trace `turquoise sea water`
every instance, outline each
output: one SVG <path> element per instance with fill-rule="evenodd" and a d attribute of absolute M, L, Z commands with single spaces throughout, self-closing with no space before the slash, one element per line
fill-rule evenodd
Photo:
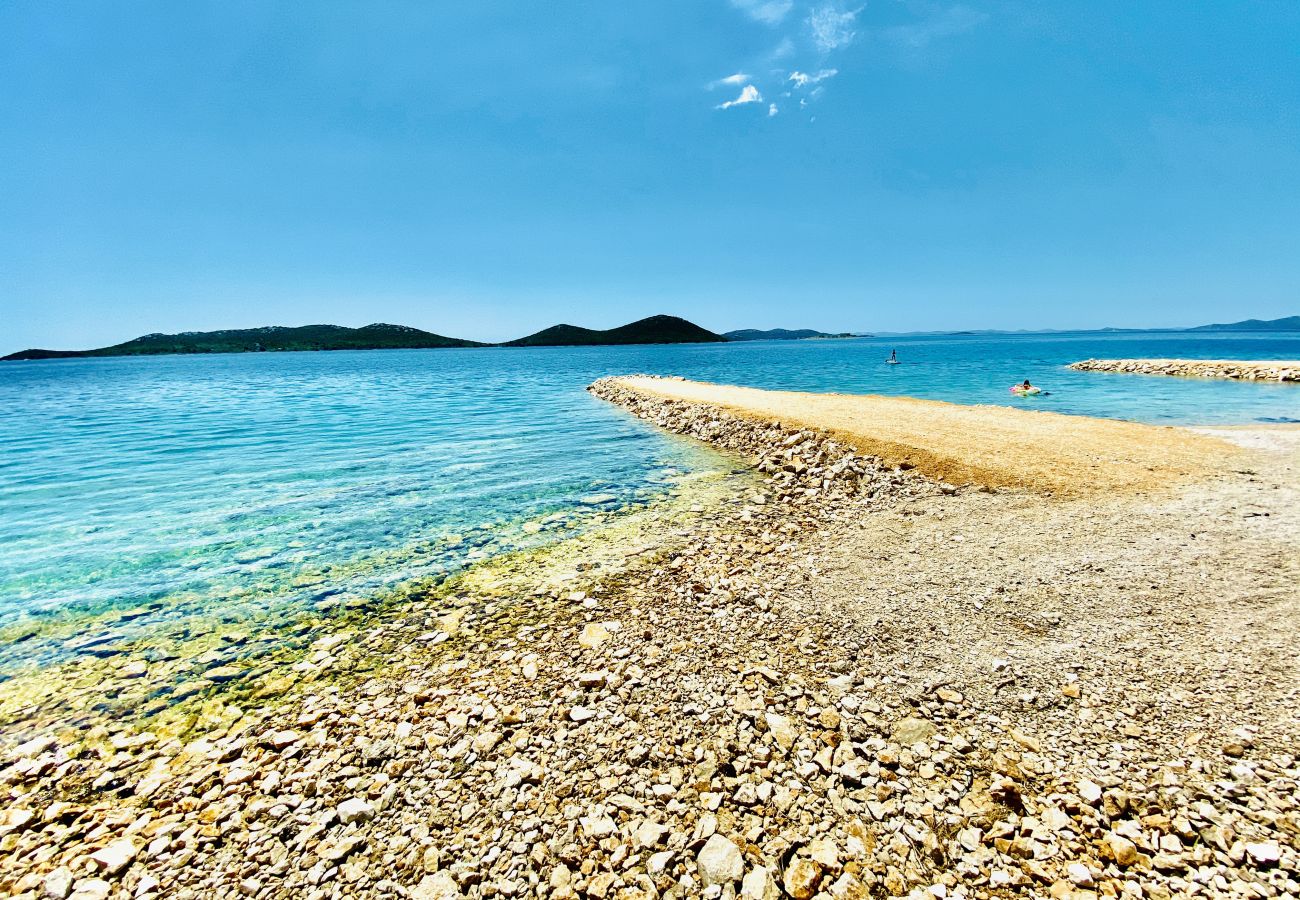
<path fill-rule="evenodd" d="M 168 610 L 217 609 L 233 620 L 269 605 L 338 603 L 414 578 L 456 570 L 467 562 L 571 533 L 596 511 L 611 511 L 660 495 L 685 473 L 731 465 L 726 459 L 657 431 L 585 393 L 584 385 L 605 374 L 649 372 L 772 388 L 912 395 L 968 403 L 996 403 L 1161 423 L 1239 423 L 1300 420 L 1300 387 L 1069 372 L 1063 364 L 1088 357 L 1300 358 L 1300 336 L 1090 335 L 873 339 L 652 347 L 431 350 L 61 360 L 0 364 L 0 627 L 61 610 L 152 608 L 140 621 Z M 1006 389 L 1027 376 L 1051 394 L 1018 400 Z M 0 645 L 0 665 L 22 652 Z M 904 364 L 883 365 L 893 347 Z"/>

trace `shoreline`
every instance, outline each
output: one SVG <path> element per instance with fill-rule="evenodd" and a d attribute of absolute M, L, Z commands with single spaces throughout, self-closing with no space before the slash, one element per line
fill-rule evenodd
<path fill-rule="evenodd" d="M 1075 491 L 1059 480 L 963 487 L 934 478 L 946 469 L 899 468 L 819 430 L 740 416 L 717 405 L 672 400 L 602 381 L 592 390 L 651 422 L 732 452 L 757 453 L 764 478 L 661 524 L 648 515 L 638 538 L 608 535 L 605 566 L 588 568 L 588 548 L 578 543 L 547 586 L 524 558 L 508 578 L 462 593 L 468 605 L 456 624 L 422 607 L 331 644 L 347 673 L 267 706 L 250 704 L 211 737 L 163 741 L 122 734 L 99 752 L 38 738 L 3 773 L 8 797 L 0 887 L 20 896 L 317 897 L 339 896 L 762 897 L 1177 895 L 1194 885 L 1211 896 L 1242 880 L 1275 897 L 1298 889 L 1295 739 L 1300 727 L 1284 703 L 1300 696 L 1287 625 L 1295 623 L 1296 465 L 1209 439 L 1189 441 L 1162 491 Z M 1276 429 L 1285 453 L 1296 454 L 1295 429 Z M 1246 456 L 1256 465 L 1250 474 L 1226 472 Z"/>

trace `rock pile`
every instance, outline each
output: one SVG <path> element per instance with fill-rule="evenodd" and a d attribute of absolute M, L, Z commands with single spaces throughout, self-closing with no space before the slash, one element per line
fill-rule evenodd
<path fill-rule="evenodd" d="M 1079 371 L 1105 372 L 1260 381 L 1300 382 L 1300 361 L 1270 361 L 1264 362 L 1225 360 L 1142 359 L 1090 359 L 1071 364 L 1069 368 Z"/>
<path fill-rule="evenodd" d="M 957 489 L 950 485 L 938 485 L 905 470 L 885 467 L 878 457 L 862 455 L 820 432 L 784 427 L 778 422 L 769 422 L 735 416 L 712 406 L 641 394 L 624 386 L 617 378 L 602 378 L 588 387 L 589 391 L 666 430 L 691 437 L 723 449 L 739 452 L 754 460 L 758 470 L 772 477 L 780 501 L 808 500 L 828 496 L 876 496 L 905 494 L 911 496 L 941 490 L 951 493 Z"/>

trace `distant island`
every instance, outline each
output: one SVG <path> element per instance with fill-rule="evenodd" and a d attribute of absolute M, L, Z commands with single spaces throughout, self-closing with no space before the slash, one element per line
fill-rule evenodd
<path fill-rule="evenodd" d="M 816 339 L 847 338 L 871 335 L 857 335 L 850 333 L 842 333 L 832 334 L 809 329 L 799 329 L 793 330 L 776 328 L 767 330 L 751 329 L 744 329 L 725 332 L 723 336 L 729 341 L 795 340 Z"/>
<path fill-rule="evenodd" d="M 270 326 L 254 328 L 171 334 L 153 333 L 107 347 L 81 351 L 29 349 L 0 358 L 4 360 L 18 360 L 147 355 L 295 351 L 319 351 L 361 349 L 417 349 L 483 346 L 475 342 L 443 336 L 406 326 L 376 323 L 359 328 L 330 325 L 312 325 L 297 327 Z"/>
<path fill-rule="evenodd" d="M 576 346 L 726 342 L 726 338 L 680 318 L 658 314 L 611 330 L 595 330 L 561 324 L 517 340 L 495 345 L 444 336 L 406 326 L 377 323 L 358 328 L 329 325 L 313 325 L 297 327 L 270 326 L 257 328 L 171 334 L 149 334 L 123 343 L 91 350 L 73 351 L 30 349 L 0 357 L 0 361 L 148 355 L 389 349 L 417 349 L 503 346 L 508 347 Z"/>
<path fill-rule="evenodd" d="M 565 324 L 556 325 L 531 335 L 500 345 L 510 347 L 579 346 L 726 342 L 727 338 L 678 317 L 666 315 L 656 315 L 614 329 L 596 330 Z"/>

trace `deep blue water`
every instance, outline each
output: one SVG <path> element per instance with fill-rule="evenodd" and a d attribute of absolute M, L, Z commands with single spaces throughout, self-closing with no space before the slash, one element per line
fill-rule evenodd
<path fill-rule="evenodd" d="M 159 601 L 238 610 L 352 597 L 411 578 L 453 570 L 470 560 L 567 533 L 556 522 L 582 523 L 586 510 L 609 510 L 661 494 L 678 474 L 728 464 L 709 452 L 661 434 L 583 392 L 585 384 L 606 374 L 650 372 L 773 388 L 910 395 L 970 403 L 997 403 L 1162 423 L 1237 423 L 1300 420 L 1300 387 L 1069 372 L 1063 364 L 1092 356 L 1300 359 L 1300 335 L 1224 336 L 1078 334 L 793 342 L 655 347 L 498 349 L 267 354 L 70 360 L 0 364 L 0 627 L 26 610 L 125 607 Z M 1006 389 L 1027 376 L 1051 394 L 1018 401 Z M 902 366 L 883 365 L 890 348 L 897 348 Z"/>

